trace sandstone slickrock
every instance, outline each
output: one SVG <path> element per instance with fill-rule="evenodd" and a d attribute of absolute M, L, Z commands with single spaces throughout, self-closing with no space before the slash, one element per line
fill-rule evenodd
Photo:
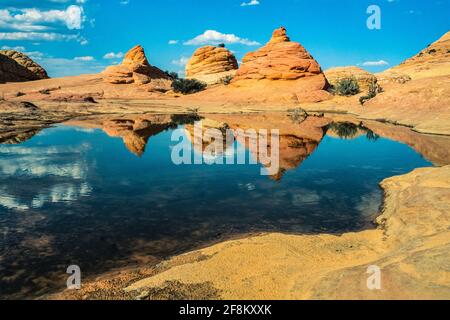
<path fill-rule="evenodd" d="M 186 66 L 186 78 L 193 78 L 207 83 L 208 84 L 217 84 L 224 78 L 228 76 L 234 76 L 238 67 L 238 63 L 232 52 L 223 47 L 206 46 L 196 50 Z"/>
<path fill-rule="evenodd" d="M 37 80 L 49 78 L 46 71 L 39 65 L 31 59 L 26 55 L 20 52 L 13 50 L 0 50 L 0 83 L 11 82 L 20 82 Z"/>
<path fill-rule="evenodd" d="M 137 45 L 126 54 L 121 65 L 111 66 L 103 71 L 103 78 L 105 82 L 113 84 L 133 84 L 144 85 L 152 82 L 162 89 L 170 90 L 170 84 L 169 77 L 160 69 L 151 65 L 148 61 L 142 46 Z"/>
<path fill-rule="evenodd" d="M 377 77 L 371 73 L 361 68 L 354 66 L 348 66 L 344 67 L 337 67 L 329 69 L 324 72 L 326 77 L 328 81 L 332 86 L 336 85 L 339 80 L 349 78 L 354 78 L 358 83 L 362 91 L 367 91 L 372 83 L 377 81 Z"/>

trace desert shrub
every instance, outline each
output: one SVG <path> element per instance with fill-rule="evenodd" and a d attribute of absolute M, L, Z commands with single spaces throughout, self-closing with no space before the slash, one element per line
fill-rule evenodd
<path fill-rule="evenodd" d="M 229 75 L 227 76 L 226 76 L 220 79 L 220 83 L 224 84 L 225 85 L 229 85 L 233 79 L 233 76 Z"/>
<path fill-rule="evenodd" d="M 292 121 L 293 123 L 298 124 L 302 123 L 308 116 L 308 113 L 304 110 L 301 108 L 295 108 L 297 109 L 292 109 L 288 110 L 288 116 Z"/>
<path fill-rule="evenodd" d="M 224 43 L 220 43 L 218 46 L 218 47 L 223 48 L 225 48 L 225 44 Z"/>
<path fill-rule="evenodd" d="M 172 80 L 179 79 L 179 77 L 178 73 L 175 72 L 165 71 L 165 73 L 168 77 L 172 79 Z"/>
<path fill-rule="evenodd" d="M 191 94 L 204 90 L 207 86 L 207 84 L 203 82 L 199 81 L 195 79 L 175 79 L 172 84 L 172 89 L 173 87 L 174 92 L 178 93 L 187 94 Z"/>
<path fill-rule="evenodd" d="M 369 87 L 369 91 L 367 95 L 365 96 L 360 97 L 359 102 L 360 100 L 361 105 L 362 105 L 369 100 L 374 98 L 377 94 L 382 92 L 384 90 L 378 85 L 376 80 L 372 80 L 372 81 Z"/>
<path fill-rule="evenodd" d="M 360 93 L 360 88 L 358 83 L 356 79 L 354 78 L 345 78 L 338 80 L 335 86 L 334 87 L 334 92 L 339 95 L 344 96 L 352 96 L 357 94 Z"/>

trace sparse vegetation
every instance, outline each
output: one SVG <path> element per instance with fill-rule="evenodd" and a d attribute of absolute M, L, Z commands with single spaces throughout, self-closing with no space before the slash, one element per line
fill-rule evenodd
<path fill-rule="evenodd" d="M 201 120 L 202 118 L 199 114 L 199 109 L 197 108 L 188 108 L 187 111 L 189 111 L 185 114 L 175 114 L 171 116 L 171 120 L 173 123 L 174 127 L 179 126 L 177 125 L 193 124 L 197 121 Z"/>
<path fill-rule="evenodd" d="M 380 139 L 380 136 L 376 134 L 371 130 L 367 129 L 367 133 L 366 136 L 368 140 L 372 141 L 376 141 Z"/>
<path fill-rule="evenodd" d="M 297 109 L 292 109 L 288 110 L 288 117 L 291 119 L 293 123 L 298 124 L 302 123 L 309 115 L 308 114 L 304 109 L 300 108 L 295 108 Z"/>
<path fill-rule="evenodd" d="M 334 93 L 343 96 L 352 96 L 357 94 L 360 93 L 360 87 L 356 79 L 354 78 L 342 78 L 344 79 L 339 79 L 333 89 Z"/>
<path fill-rule="evenodd" d="M 372 80 L 372 81 L 369 87 L 369 91 L 367 95 L 365 96 L 360 97 L 360 100 L 359 100 L 362 106 L 363 104 L 369 100 L 374 98 L 377 94 L 382 92 L 383 90 L 378 84 L 376 80 Z"/>
<path fill-rule="evenodd" d="M 358 125 L 353 123 L 347 122 L 335 122 L 329 125 L 329 129 L 333 131 L 338 137 L 345 139 L 350 139 L 355 138 L 358 132 L 365 132 L 368 140 L 372 141 L 376 141 L 381 137 L 376 134 L 371 130 L 366 127 L 361 123 Z"/>
<path fill-rule="evenodd" d="M 220 83 L 224 84 L 225 85 L 229 85 L 233 79 L 233 76 L 229 75 L 227 76 L 226 76 L 220 79 Z"/>
<path fill-rule="evenodd" d="M 174 80 L 179 79 L 179 77 L 178 73 L 175 72 L 165 71 L 165 73 L 170 79 Z"/>
<path fill-rule="evenodd" d="M 173 87 L 174 92 L 178 93 L 187 94 L 191 94 L 204 90 L 207 86 L 207 84 L 203 82 L 199 81 L 195 79 L 175 79 L 172 84 L 172 89 Z"/>
<path fill-rule="evenodd" d="M 343 122 L 339 123 L 332 123 L 329 127 L 329 129 L 333 131 L 341 138 L 347 139 L 351 139 L 355 137 L 357 135 L 358 131 L 358 126 L 352 123 L 346 122 Z"/>

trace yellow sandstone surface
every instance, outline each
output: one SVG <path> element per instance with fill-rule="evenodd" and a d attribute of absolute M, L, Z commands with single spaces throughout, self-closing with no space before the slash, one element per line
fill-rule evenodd
<path fill-rule="evenodd" d="M 133 284 L 126 291 L 143 290 L 162 286 L 169 281 L 175 281 L 185 284 L 200 284 L 208 283 L 220 291 L 220 298 L 228 299 L 450 299 L 450 293 L 450 184 L 450 167 L 418 169 L 409 174 L 385 180 L 382 185 L 386 193 L 383 214 L 377 219 L 378 229 L 340 235 L 297 235 L 269 234 L 225 242 L 199 251 L 176 257 L 164 263 L 166 271 Z M 367 289 L 367 268 L 372 265 L 380 266 L 382 274 L 382 289 L 373 291 Z"/>

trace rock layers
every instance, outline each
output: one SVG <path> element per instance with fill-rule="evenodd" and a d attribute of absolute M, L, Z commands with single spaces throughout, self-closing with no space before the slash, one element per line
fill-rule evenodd
<path fill-rule="evenodd" d="M 298 43 L 290 41 L 283 27 L 274 31 L 271 39 L 265 46 L 254 52 L 248 53 L 243 59 L 243 63 L 237 71 L 230 85 L 222 88 L 213 88 L 195 96 L 199 100 L 220 101 L 235 105 L 247 105 L 251 104 L 260 105 L 270 105 L 274 107 L 280 105 L 297 105 L 304 102 L 317 102 L 330 99 L 331 95 L 326 91 L 328 84 L 319 64 L 306 50 L 303 46 Z"/>
<path fill-rule="evenodd" d="M 136 84 L 141 85 L 153 82 L 165 88 L 168 84 L 169 77 L 161 70 L 149 64 L 143 48 L 139 45 L 133 48 L 126 54 L 122 64 L 108 67 L 103 73 L 103 78 L 105 82 L 113 84 Z"/>
<path fill-rule="evenodd" d="M 227 77 L 233 77 L 238 69 L 238 63 L 232 52 L 223 47 L 206 46 L 196 50 L 186 66 L 186 78 L 193 78 L 207 83 L 208 84 L 216 84 L 221 82 L 221 80 Z"/>
<path fill-rule="evenodd" d="M 377 77 L 371 73 L 361 68 L 354 66 L 350 66 L 346 67 L 340 67 L 332 68 L 324 72 L 327 79 L 332 86 L 336 85 L 339 80 L 349 78 L 354 78 L 358 83 L 362 91 L 367 91 L 373 82 L 377 82 Z"/>
<path fill-rule="evenodd" d="M 272 38 L 266 45 L 257 51 L 248 53 L 243 59 L 243 63 L 236 75 L 234 81 L 250 79 L 260 80 L 264 79 L 275 80 L 295 80 L 307 77 L 320 76 L 324 80 L 321 89 L 326 88 L 326 81 L 324 77 L 320 66 L 306 50 L 303 46 L 295 42 L 291 42 L 289 38 L 286 34 L 286 29 L 281 28 L 274 31 Z"/>
<path fill-rule="evenodd" d="M 11 82 L 20 82 L 37 80 L 49 78 L 46 71 L 42 67 L 36 63 L 26 55 L 20 52 L 13 50 L 0 50 L 0 83 Z"/>

